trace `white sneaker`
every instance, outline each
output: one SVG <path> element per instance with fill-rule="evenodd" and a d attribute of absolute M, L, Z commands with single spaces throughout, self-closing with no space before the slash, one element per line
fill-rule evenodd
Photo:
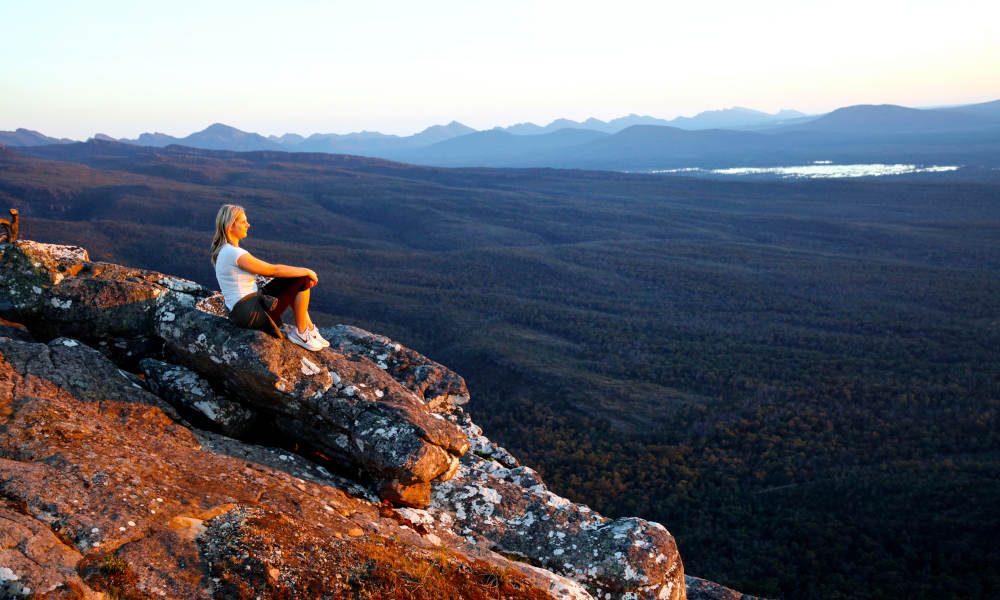
<path fill-rule="evenodd" d="M 310 351 L 315 352 L 325 348 L 320 343 L 312 338 L 308 331 L 300 334 L 293 325 L 287 333 L 287 338 L 292 342 Z"/>
<path fill-rule="evenodd" d="M 330 344 L 319 332 L 318 328 L 314 324 L 311 328 L 306 331 L 306 334 L 311 336 L 312 339 L 318 342 L 321 346 L 325 348 L 330 346 Z"/>

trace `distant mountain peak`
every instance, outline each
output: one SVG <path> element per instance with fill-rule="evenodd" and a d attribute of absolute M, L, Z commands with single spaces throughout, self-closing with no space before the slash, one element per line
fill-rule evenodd
<path fill-rule="evenodd" d="M 973 130 L 994 124 L 991 120 L 977 115 L 946 111 L 924 110 L 889 104 L 860 104 L 839 108 L 816 119 L 788 128 L 801 131 L 831 132 L 866 136 L 925 133 L 948 131 Z"/>
<path fill-rule="evenodd" d="M 456 120 L 453 120 L 445 125 L 433 125 L 426 128 L 416 135 L 420 135 L 429 131 L 443 131 L 447 130 L 452 131 L 460 131 L 466 134 L 476 130 L 461 123 Z"/>
<path fill-rule="evenodd" d="M 888 104 L 881 104 L 877 105 L 871 104 L 859 104 L 857 105 L 852 105 L 836 109 L 829 114 L 849 112 L 856 112 L 874 110 L 883 110 L 903 112 L 910 111 L 917 111 L 919 110 L 898 105 Z"/>
<path fill-rule="evenodd" d="M 222 123 L 214 123 L 201 131 L 190 135 L 187 139 L 195 136 L 207 134 L 215 136 L 258 136 L 258 134 L 246 132 L 235 127 Z M 261 139 L 267 139 L 260 135 Z"/>
<path fill-rule="evenodd" d="M 419 145 L 429 145 L 471 133 L 475 132 L 476 130 L 461 123 L 456 120 L 453 120 L 446 125 L 437 125 L 431 126 L 416 134 L 407 138 L 410 144 Z"/>
<path fill-rule="evenodd" d="M 46 136 L 40 132 L 24 128 L 18 128 L 14 131 L 0 131 L 0 142 L 10 147 L 29 146 L 34 146 L 54 144 L 74 143 L 76 141 L 64 138 L 59 139 Z"/>

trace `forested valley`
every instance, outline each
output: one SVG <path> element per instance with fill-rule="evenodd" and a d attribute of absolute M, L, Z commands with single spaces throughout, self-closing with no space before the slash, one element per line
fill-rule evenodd
<path fill-rule="evenodd" d="M 266 261 L 314 267 L 321 281 L 312 298 L 318 324 L 350 323 L 394 338 L 463 374 L 473 394 L 468 409 L 489 435 L 542 474 L 552 489 L 611 516 L 635 515 L 661 522 L 675 535 L 687 572 L 756 595 L 778 598 L 988 598 L 1000 596 L 1000 503 L 1000 177 L 786 182 L 737 182 L 590 171 L 424 168 L 346 156 L 134 148 L 109 142 L 34 148 L 32 157 L 0 149 L 0 209 L 19 208 L 24 238 L 85 246 L 92 256 L 184 276 L 216 289 L 208 254 L 215 211 L 226 202 L 245 205 L 252 228 L 243 246 Z"/>

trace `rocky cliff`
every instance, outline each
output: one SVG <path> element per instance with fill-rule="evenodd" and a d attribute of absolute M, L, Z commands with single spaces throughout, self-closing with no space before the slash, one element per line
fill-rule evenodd
<path fill-rule="evenodd" d="M 609 519 L 549 491 L 539 475 L 485 437 L 464 408 L 470 396 L 460 375 L 387 338 L 345 325 L 322 330 L 332 346 L 317 353 L 227 322 L 219 294 L 191 282 L 159 273 L 92 261 L 82 248 L 19 241 L 0 245 L 0 524 L 0 597 L 91 598 L 686 598 L 740 598 L 741 594 L 686 576 L 673 538 L 663 526 L 637 518 Z"/>

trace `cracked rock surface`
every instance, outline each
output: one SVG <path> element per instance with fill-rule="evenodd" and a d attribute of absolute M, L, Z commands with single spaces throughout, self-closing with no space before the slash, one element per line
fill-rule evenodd
<path fill-rule="evenodd" d="M 468 574 L 461 594 L 473 598 L 488 573 L 508 570 L 504 580 L 512 597 L 547 598 L 553 586 L 577 591 L 577 598 L 587 597 L 577 585 L 554 574 L 513 563 L 448 532 L 421 533 L 359 485 L 347 481 L 290 452 L 247 443 L 184 426 L 163 410 L 171 407 L 124 376 L 100 353 L 64 337 L 48 344 L 0 340 L 0 532 L 0 546 L 7 597 L 46 592 L 76 594 L 64 597 L 95 598 L 108 588 L 101 565 L 113 558 L 126 568 L 134 579 L 129 597 L 224 598 L 235 582 L 224 578 L 215 558 L 225 559 L 230 569 L 240 560 L 239 588 L 251 597 L 299 597 L 321 574 L 331 581 L 362 572 L 390 541 L 397 556 L 434 557 L 447 548 L 444 562 Z M 239 556 L 227 555 L 237 531 L 224 523 L 245 522 L 248 515 L 269 515 L 267 545 L 254 546 L 255 536 L 245 537 Z M 346 559 L 328 564 L 323 571 L 307 562 L 289 563 L 310 548 L 329 548 Z M 408 578 L 382 583 L 405 586 L 418 584 L 416 566 Z M 243 556 L 267 554 L 277 556 L 269 561 L 244 561 Z M 498 588 L 483 584 L 482 598 Z M 342 597 L 331 593 L 300 597 Z M 259 527 L 241 534 L 261 533 Z"/>
<path fill-rule="evenodd" d="M 76 549 L 66 545 L 51 531 L 48 525 L 23 512 L 10 501 L 0 501 L 0 575 L 0 597 L 8 598 L 36 594 L 53 594 L 60 591 L 76 592 L 88 600 L 101 597 L 84 583 L 77 573 L 76 567 L 83 557 Z"/>
<path fill-rule="evenodd" d="M 253 411 L 234 401 L 222 394 L 216 394 L 210 384 L 196 372 L 180 366 L 149 358 L 144 358 L 139 363 L 149 389 L 175 406 L 179 405 L 198 414 L 217 426 L 223 433 L 237 437 L 249 430 L 253 423 L 255 415 Z"/>

